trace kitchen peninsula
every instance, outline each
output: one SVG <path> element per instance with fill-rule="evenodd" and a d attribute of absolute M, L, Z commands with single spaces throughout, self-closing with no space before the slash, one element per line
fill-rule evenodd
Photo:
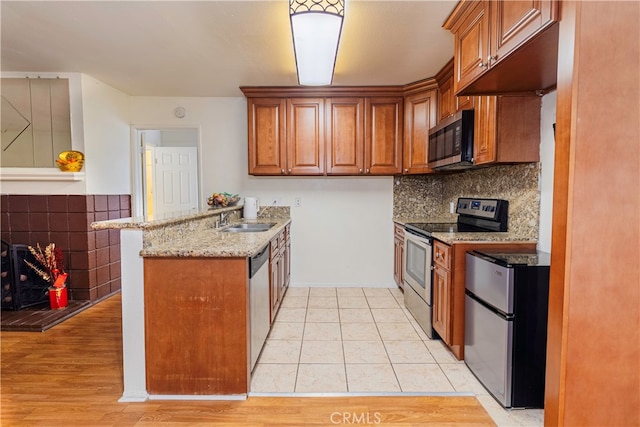
<path fill-rule="evenodd" d="M 233 233 L 223 232 L 226 226 L 215 228 L 226 217 L 231 225 L 240 222 L 242 205 L 176 215 L 161 219 L 130 218 L 92 223 L 92 229 L 119 229 L 121 234 L 123 354 L 124 391 L 120 402 L 144 401 L 148 399 L 213 398 L 223 395 L 225 399 L 246 397 L 250 379 L 249 350 L 249 257 L 268 245 L 278 248 L 290 228 L 289 207 L 271 207 L 263 209 L 255 223 L 268 222 L 275 225 L 265 232 Z"/>

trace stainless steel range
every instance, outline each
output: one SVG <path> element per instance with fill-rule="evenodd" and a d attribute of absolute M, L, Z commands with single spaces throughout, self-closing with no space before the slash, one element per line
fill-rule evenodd
<path fill-rule="evenodd" d="M 404 296 L 405 305 L 428 336 L 433 339 L 434 333 L 432 326 L 432 233 L 441 232 L 449 233 L 468 232 L 502 232 L 507 231 L 508 214 L 508 202 L 500 199 L 458 198 L 456 210 L 458 218 L 456 223 L 405 223 L 405 256 L 403 264 L 405 289 Z"/>

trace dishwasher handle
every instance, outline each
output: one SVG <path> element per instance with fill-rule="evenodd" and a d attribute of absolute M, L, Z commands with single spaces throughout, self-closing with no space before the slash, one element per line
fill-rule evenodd
<path fill-rule="evenodd" d="M 269 248 L 270 250 L 270 244 L 266 244 L 263 248 L 259 250 L 257 254 L 253 255 L 249 260 L 250 266 L 250 278 L 253 278 L 263 265 L 268 261 L 270 253 Z"/>

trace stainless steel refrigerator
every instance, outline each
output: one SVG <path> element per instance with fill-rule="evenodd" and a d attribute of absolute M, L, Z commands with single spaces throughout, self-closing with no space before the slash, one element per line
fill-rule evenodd
<path fill-rule="evenodd" d="M 465 363 L 496 400 L 504 407 L 542 408 L 544 404 L 544 389 L 546 354 L 549 277 L 549 254 L 544 252 L 510 253 L 483 250 L 468 252 L 466 256 L 465 325 Z"/>

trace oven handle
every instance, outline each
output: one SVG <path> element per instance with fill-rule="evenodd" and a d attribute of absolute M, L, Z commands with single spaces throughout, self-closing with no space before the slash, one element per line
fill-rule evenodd
<path fill-rule="evenodd" d="M 430 244 L 432 243 L 432 238 L 428 237 L 427 237 L 416 232 L 407 228 L 405 228 L 405 233 L 408 233 L 427 243 Z"/>

